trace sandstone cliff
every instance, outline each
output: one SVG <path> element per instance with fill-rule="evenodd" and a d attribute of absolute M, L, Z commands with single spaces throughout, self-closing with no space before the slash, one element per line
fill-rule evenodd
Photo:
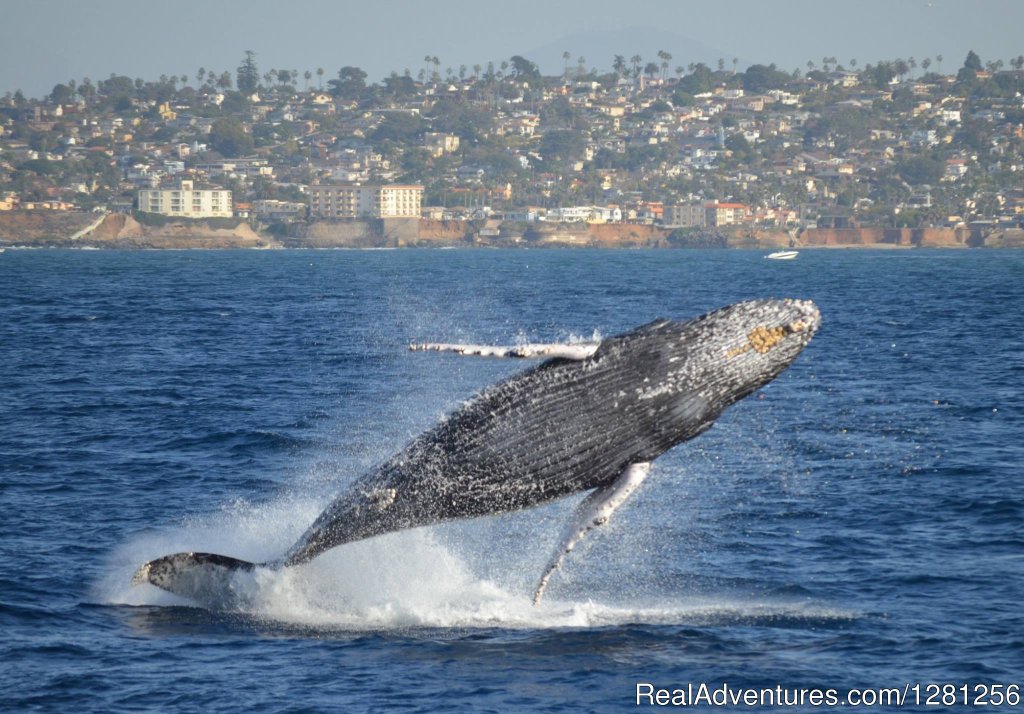
<path fill-rule="evenodd" d="M 276 240 L 259 235 L 247 222 L 230 219 L 202 220 L 162 220 L 152 225 L 145 225 L 129 215 L 112 213 L 102 217 L 98 224 L 88 230 L 99 218 L 98 214 L 66 212 L 18 211 L 0 214 L 0 243 L 38 247 L 150 248 L 161 249 L 204 248 L 261 248 L 280 247 Z"/>
<path fill-rule="evenodd" d="M 291 225 L 288 235 L 279 239 L 257 232 L 248 222 L 238 219 L 179 220 L 139 213 L 139 219 L 125 214 L 99 214 L 80 212 L 14 211 L 0 213 L 0 246 L 131 248 L 269 248 L 273 247 L 342 248 L 493 246 L 639 248 L 721 247 L 772 250 L 785 247 L 812 248 L 911 248 L 1024 247 L 1024 229 L 976 230 L 944 228 L 874 228 L 808 229 L 801 232 L 730 227 L 675 231 L 658 226 L 633 224 L 539 223 L 526 224 L 405 219 L 352 220 L 322 220 Z"/>
<path fill-rule="evenodd" d="M 964 229 L 940 228 L 873 228 L 863 227 L 831 229 L 822 228 L 808 229 L 800 233 L 797 239 L 797 246 L 811 248 L 819 247 L 830 248 L 896 248 L 931 247 L 962 248 L 969 247 L 970 232 Z"/>

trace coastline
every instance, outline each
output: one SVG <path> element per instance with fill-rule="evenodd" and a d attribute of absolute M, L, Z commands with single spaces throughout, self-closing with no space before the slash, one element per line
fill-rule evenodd
<path fill-rule="evenodd" d="M 710 248 L 772 250 L 791 248 L 803 250 L 866 249 L 918 249 L 1024 248 L 1024 229 L 990 229 L 985 232 L 963 228 L 810 228 L 799 231 L 730 227 L 676 231 L 669 227 L 632 223 L 493 224 L 422 219 L 324 220 L 293 224 L 285 231 L 272 231 L 243 219 L 177 220 L 148 220 L 121 213 L 98 214 L 83 212 L 12 211 L 0 213 L 0 248 L 152 249 L 273 249 L 277 248 L 344 249 L 403 248 L 407 247 L 685 249 Z"/>

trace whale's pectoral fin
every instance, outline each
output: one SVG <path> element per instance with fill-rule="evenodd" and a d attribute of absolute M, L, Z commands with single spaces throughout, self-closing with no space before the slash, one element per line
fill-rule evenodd
<path fill-rule="evenodd" d="M 539 581 L 533 596 L 533 604 L 537 605 L 540 601 L 551 577 L 560 566 L 565 557 L 589 531 L 608 522 L 611 515 L 639 486 L 650 472 L 651 465 L 648 461 L 629 465 L 617 479 L 607 486 L 597 489 L 581 502 L 575 512 L 573 520 L 552 556 Z"/>
<path fill-rule="evenodd" d="M 593 355 L 599 347 L 599 343 L 591 342 L 582 342 L 578 343 L 526 344 L 514 346 L 497 346 L 466 344 L 432 343 L 418 343 L 409 345 L 410 351 L 428 351 L 451 352 L 461 355 L 512 358 L 557 358 L 573 360 L 583 360 Z"/>
<path fill-rule="evenodd" d="M 178 595 L 206 603 L 226 603 L 234 597 L 233 587 L 236 574 L 253 571 L 257 564 L 228 556 L 208 553 L 184 552 L 161 557 L 146 563 L 139 568 L 132 577 L 132 585 L 148 583 Z"/>

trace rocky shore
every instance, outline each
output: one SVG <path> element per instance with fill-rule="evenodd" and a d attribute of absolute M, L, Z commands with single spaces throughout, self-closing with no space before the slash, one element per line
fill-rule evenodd
<path fill-rule="evenodd" d="M 0 246 L 139 249 L 333 248 L 419 247 L 575 247 L 598 248 L 701 248 L 712 247 L 762 249 L 795 248 L 987 248 L 1024 247 L 1024 229 L 977 230 L 962 228 L 891 229 L 887 228 L 808 229 L 801 231 L 766 230 L 734 227 L 674 230 L 666 227 L 626 223 L 518 224 L 406 219 L 316 221 L 294 224 L 285 231 L 270 231 L 241 219 L 175 220 L 157 216 L 37 211 L 12 211 L 0 213 Z"/>

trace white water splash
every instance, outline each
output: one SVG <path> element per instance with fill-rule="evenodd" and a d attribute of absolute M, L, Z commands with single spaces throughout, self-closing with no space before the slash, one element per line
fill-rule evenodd
<path fill-rule="evenodd" d="M 516 559 L 509 553 L 491 552 L 491 558 L 508 559 L 507 583 L 479 575 L 471 562 L 481 556 L 461 553 L 458 547 L 445 542 L 459 538 L 459 526 L 446 529 L 425 528 L 395 533 L 339 547 L 302 566 L 278 570 L 259 568 L 252 573 L 239 573 L 233 585 L 239 597 L 230 610 L 281 624 L 318 628 L 373 631 L 425 627 L 452 628 L 533 628 L 614 626 L 630 623 L 669 624 L 787 617 L 829 619 L 854 617 L 849 611 L 805 602 L 761 602 L 740 598 L 627 596 L 614 602 L 556 594 L 536 607 L 531 604 L 532 580 L 521 572 L 521 562 L 535 560 L 538 574 L 549 543 L 538 543 L 536 556 Z M 240 503 L 204 519 L 186 522 L 178 529 L 140 536 L 114 553 L 102 578 L 93 587 L 93 599 L 106 604 L 145 606 L 197 605 L 150 585 L 130 586 L 131 574 L 144 560 L 185 549 L 218 552 L 259 562 L 277 557 L 298 537 L 300 530 L 316 516 L 323 504 L 312 501 L 283 500 L 259 506 Z M 492 561 L 486 569 L 497 572 Z"/>

